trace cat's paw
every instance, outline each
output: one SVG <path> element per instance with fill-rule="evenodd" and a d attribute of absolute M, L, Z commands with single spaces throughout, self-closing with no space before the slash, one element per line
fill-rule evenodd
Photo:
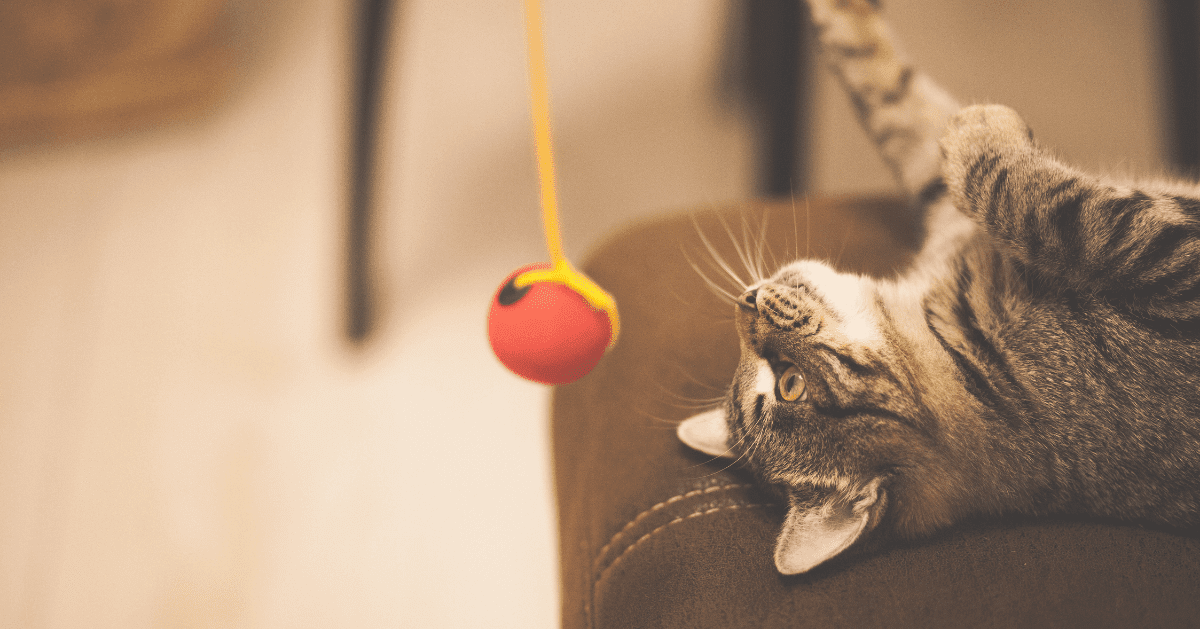
<path fill-rule="evenodd" d="M 962 109 L 949 120 L 939 143 L 942 155 L 942 173 L 946 184 L 960 209 L 971 215 L 972 204 L 968 203 L 964 194 L 968 186 L 967 177 L 984 178 L 992 176 L 991 170 L 1001 158 L 1032 154 L 1034 150 L 1031 130 L 1020 116 L 1010 108 L 1000 105 L 972 105 Z"/>
<path fill-rule="evenodd" d="M 960 110 L 947 123 L 939 144 L 947 161 L 962 161 L 962 157 L 976 155 L 986 150 L 997 152 L 1026 149 L 1033 144 L 1033 132 L 1013 109 L 999 104 L 973 104 Z"/>
<path fill-rule="evenodd" d="M 1032 145 L 1032 131 L 1020 116 L 1011 108 L 1001 105 L 972 105 L 962 109 L 949 120 L 940 142 L 943 153 L 949 161 L 969 155 L 975 155 L 985 150 L 1000 151 L 1026 148 Z"/>

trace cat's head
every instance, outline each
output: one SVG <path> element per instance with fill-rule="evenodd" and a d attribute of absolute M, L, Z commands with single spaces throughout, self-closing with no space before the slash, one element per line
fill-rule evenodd
<path fill-rule="evenodd" d="M 741 294 L 736 307 L 736 324 L 741 343 L 741 359 L 724 406 L 684 421 L 677 431 L 684 443 L 710 455 L 740 459 L 760 478 L 785 490 L 791 506 L 774 552 L 776 565 L 783 574 L 802 573 L 841 553 L 880 525 L 888 514 L 910 498 L 908 493 L 921 485 L 921 475 L 938 474 L 939 448 L 927 433 L 929 429 L 917 375 L 920 365 L 899 335 L 888 304 L 890 294 L 873 278 L 839 273 L 816 261 L 795 262 Z"/>

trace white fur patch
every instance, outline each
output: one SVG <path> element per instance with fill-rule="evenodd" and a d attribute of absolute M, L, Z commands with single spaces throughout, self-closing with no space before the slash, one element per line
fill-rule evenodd
<path fill-rule="evenodd" d="M 873 301 L 867 296 L 866 285 L 858 275 L 838 273 L 820 262 L 804 261 L 795 264 L 801 274 L 823 299 L 826 305 L 835 312 L 844 323 L 839 331 L 851 341 L 866 344 L 874 343 L 880 340 L 881 336 L 875 319 L 876 315 L 873 309 Z"/>
<path fill-rule="evenodd" d="M 775 400 L 774 394 L 775 390 L 775 376 L 770 364 L 768 361 L 762 358 L 756 358 L 757 370 L 755 384 L 755 393 L 768 396 L 771 400 Z"/>

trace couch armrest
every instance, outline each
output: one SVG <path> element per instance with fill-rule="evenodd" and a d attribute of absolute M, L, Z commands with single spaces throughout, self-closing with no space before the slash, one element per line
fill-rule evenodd
<path fill-rule="evenodd" d="M 698 214 L 695 219 L 682 215 L 634 227 L 610 241 L 594 255 L 585 270 L 616 297 L 624 324 L 621 341 L 589 376 L 555 391 L 551 415 L 559 518 L 564 628 L 704 627 L 1183 626 L 1200 621 L 1200 539 L 1132 527 L 1075 521 L 995 522 L 962 525 L 928 539 L 834 561 L 805 575 L 784 578 L 774 570 L 773 544 L 785 510 L 775 497 L 734 466 L 693 452 L 676 441 L 675 424 L 720 398 L 732 376 L 738 353 L 730 306 L 720 300 L 692 265 L 737 293 L 720 275 L 699 235 L 704 234 L 735 269 L 742 265 L 730 241 L 755 240 L 764 216 L 771 227 L 766 257 L 783 261 L 804 253 L 837 261 L 839 268 L 884 275 L 911 255 L 918 237 L 901 204 L 883 199 L 843 199 L 778 205 L 759 204 Z"/>

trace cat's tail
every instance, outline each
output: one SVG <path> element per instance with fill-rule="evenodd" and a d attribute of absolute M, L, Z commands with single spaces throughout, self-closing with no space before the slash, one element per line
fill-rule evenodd
<path fill-rule="evenodd" d="M 938 142 L 948 120 L 961 108 L 957 102 L 929 78 L 914 68 L 900 52 L 876 4 L 867 0 L 808 0 L 811 17 L 823 53 L 857 109 L 861 123 L 905 192 L 917 202 L 939 195 L 944 188 L 940 174 L 940 156 Z"/>

